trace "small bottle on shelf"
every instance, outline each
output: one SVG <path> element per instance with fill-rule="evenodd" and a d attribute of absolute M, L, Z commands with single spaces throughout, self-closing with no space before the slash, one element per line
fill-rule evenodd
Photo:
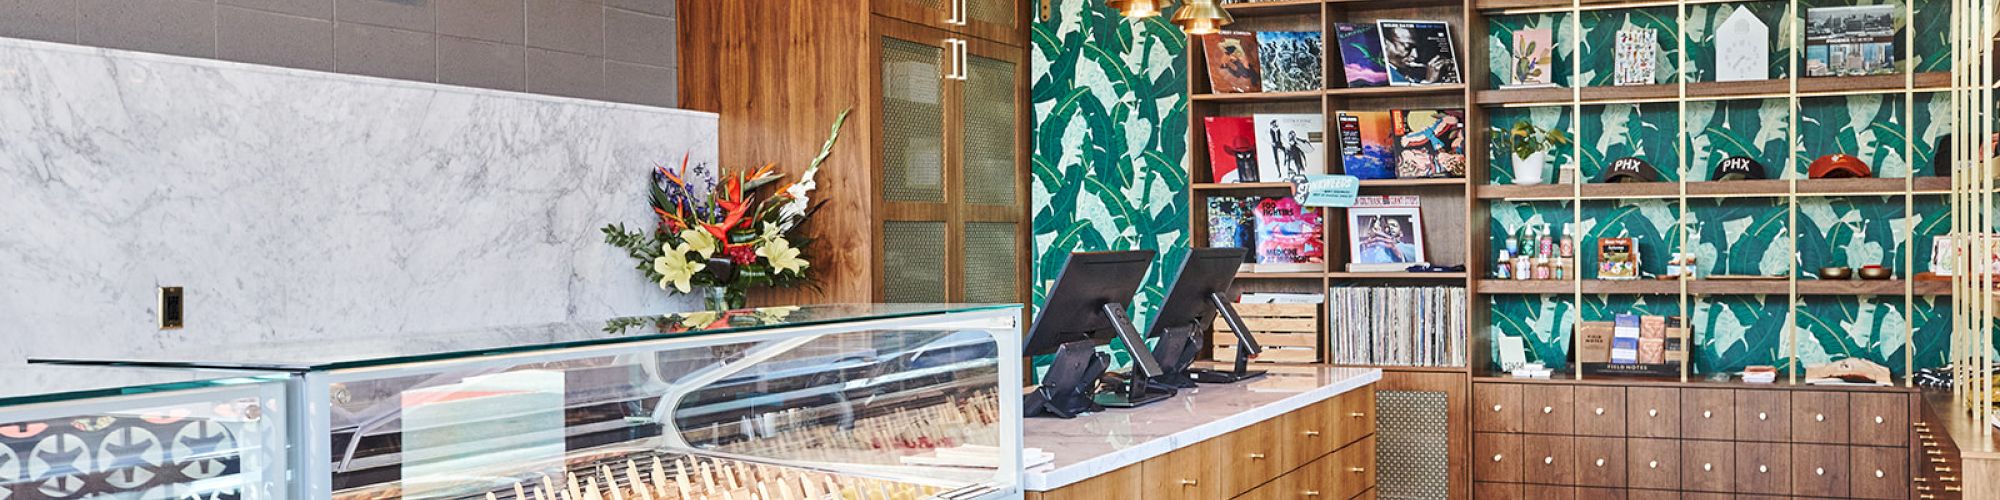
<path fill-rule="evenodd" d="M 1494 275 L 1495 279 L 1505 280 L 1512 279 L 1512 252 L 1507 249 L 1502 249 L 1499 255 L 1498 261 L 1495 266 Z M 1512 246 L 1510 237 L 1510 246 Z"/>

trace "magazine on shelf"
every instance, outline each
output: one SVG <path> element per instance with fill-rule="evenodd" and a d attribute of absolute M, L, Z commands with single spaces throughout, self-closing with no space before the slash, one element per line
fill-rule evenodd
<path fill-rule="evenodd" d="M 1258 182 L 1257 145 L 1252 118 L 1243 116 L 1204 117 L 1204 127 L 1208 143 L 1212 183 Z"/>
<path fill-rule="evenodd" d="M 1209 71 L 1211 91 L 1215 93 L 1236 93 L 1257 92 L 1262 89 L 1258 42 L 1255 33 L 1226 31 L 1202 37 Z"/>
<path fill-rule="evenodd" d="M 1806 14 L 1805 77 L 1877 75 L 1898 73 L 1900 52 L 1895 28 L 1899 8 L 1896 4 L 1808 8 Z"/>
<path fill-rule="evenodd" d="M 1404 20 L 1379 20 L 1376 24 L 1382 50 L 1382 58 L 1391 86 L 1413 86 L 1453 84 L 1462 82 L 1449 24 L 1440 21 Z"/>
<path fill-rule="evenodd" d="M 1375 24 L 1335 23 L 1336 42 L 1339 46 L 1339 51 L 1344 78 L 1348 88 L 1380 87 L 1389 85 L 1388 75 L 1383 63 L 1381 45 Z"/>
<path fill-rule="evenodd" d="M 1358 196 L 1354 206 L 1346 210 L 1351 260 L 1347 267 L 1350 272 L 1401 272 L 1412 266 L 1427 265 L 1420 198 L 1416 196 Z"/>
<path fill-rule="evenodd" d="M 1324 89 L 1322 65 L 1323 44 L 1321 32 L 1305 32 L 1274 31 L 1257 33 L 1263 92 L 1286 92 L 1315 91 Z"/>
<path fill-rule="evenodd" d="M 1323 116 L 1318 114 L 1254 114 L 1257 173 L 1260 182 L 1303 182 L 1308 175 L 1326 175 L 1326 142 Z"/>

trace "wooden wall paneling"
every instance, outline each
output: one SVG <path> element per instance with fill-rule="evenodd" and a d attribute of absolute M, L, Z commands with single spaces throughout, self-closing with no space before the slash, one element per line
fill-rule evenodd
<path fill-rule="evenodd" d="M 1025 495 L 1030 500 L 1094 500 L 1126 496 L 1143 489 L 1142 476 L 1143 463 L 1132 465 L 1048 492 L 1030 492 Z"/>

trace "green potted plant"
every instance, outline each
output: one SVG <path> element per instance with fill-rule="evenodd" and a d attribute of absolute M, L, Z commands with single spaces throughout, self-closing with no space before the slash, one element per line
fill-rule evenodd
<path fill-rule="evenodd" d="M 1563 131 L 1556 129 L 1543 129 L 1526 120 L 1514 122 L 1510 129 L 1493 128 L 1491 135 L 1494 150 L 1509 152 L 1512 156 L 1513 183 L 1519 185 L 1529 185 L 1547 182 L 1549 151 L 1557 147 L 1570 145 L 1570 139 Z"/>

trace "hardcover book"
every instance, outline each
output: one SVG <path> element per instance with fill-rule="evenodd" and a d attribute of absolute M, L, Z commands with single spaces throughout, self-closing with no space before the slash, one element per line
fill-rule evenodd
<path fill-rule="evenodd" d="M 1806 15 L 1805 72 L 1808 77 L 1895 74 L 1898 70 L 1898 50 L 1895 27 L 1898 6 L 1894 4 L 1809 8 Z"/>
<path fill-rule="evenodd" d="M 1396 176 L 1400 178 L 1455 178 L 1464 176 L 1466 166 L 1464 112 L 1461 108 L 1435 110 L 1391 110 L 1392 133 L 1396 140 L 1394 155 Z"/>
<path fill-rule="evenodd" d="M 1260 272 L 1299 272 L 1324 270 L 1323 221 L 1319 212 L 1302 206 L 1291 196 L 1256 199 L 1254 211 L 1256 247 L 1256 269 Z"/>
<path fill-rule="evenodd" d="M 1370 24 L 1335 23 L 1336 42 L 1339 46 L 1344 77 L 1348 88 L 1380 87 L 1389 85 L 1388 76 L 1382 60 L 1382 50 L 1375 26 Z"/>
<path fill-rule="evenodd" d="M 1260 91 L 1262 87 L 1261 80 L 1257 38 L 1255 34 L 1242 32 L 1223 32 L 1203 37 L 1212 93 L 1239 93 Z"/>
<path fill-rule="evenodd" d="M 1551 30 L 1546 28 L 1518 29 L 1513 33 L 1511 49 L 1513 57 L 1509 72 L 1509 82 L 1502 88 L 1530 88 L 1554 86 L 1553 80 L 1552 55 L 1553 35 Z"/>
<path fill-rule="evenodd" d="M 1327 174 L 1325 148 L 1326 143 L 1323 116 L 1316 114 L 1254 114 L 1257 173 L 1260 182 L 1303 182 L 1307 175 Z"/>
<path fill-rule="evenodd" d="M 1650 85 L 1655 83 L 1657 48 L 1656 40 L 1657 30 L 1648 28 L 1626 28 L 1616 32 L 1615 53 L 1614 85 L 1622 86 L 1635 85 Z"/>
<path fill-rule="evenodd" d="M 1392 151 L 1395 143 L 1392 139 L 1391 112 L 1375 111 L 1339 111 L 1337 115 L 1341 145 L 1341 160 L 1344 173 L 1361 179 L 1390 179 L 1396 177 L 1396 171 L 1391 167 L 1393 158 Z"/>
<path fill-rule="evenodd" d="M 1262 91 L 1267 92 L 1321 91 L 1324 87 L 1322 66 L 1323 42 L 1321 32 L 1258 32 L 1256 36 L 1259 46 L 1259 55 L 1262 72 Z"/>
<path fill-rule="evenodd" d="M 1211 179 L 1218 183 L 1256 182 L 1258 178 L 1257 171 L 1257 146 L 1252 118 L 1240 116 L 1205 117 L 1204 122 L 1210 158 Z"/>
<path fill-rule="evenodd" d="M 1416 86 L 1460 83 L 1461 79 L 1449 25 L 1441 21 L 1381 20 L 1376 23 L 1389 83 L 1393 86 Z"/>

